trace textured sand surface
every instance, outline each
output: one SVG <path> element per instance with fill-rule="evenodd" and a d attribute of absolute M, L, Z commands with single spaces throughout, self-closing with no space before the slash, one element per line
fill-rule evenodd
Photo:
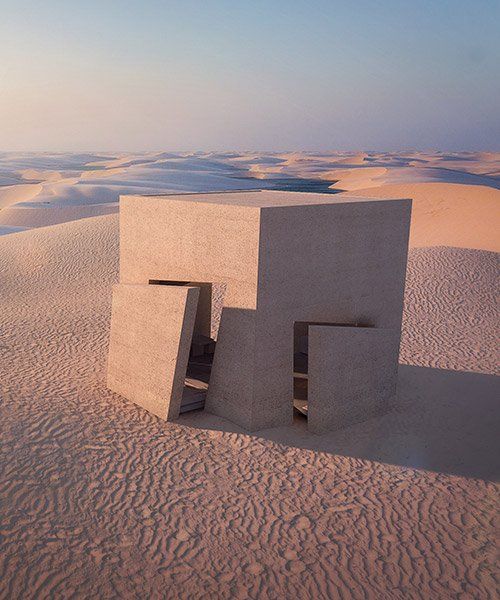
<path fill-rule="evenodd" d="M 299 419 L 293 427 L 247 435 L 222 420 L 200 413 L 186 415 L 177 423 L 168 425 L 106 390 L 104 383 L 110 303 L 110 285 L 117 277 L 117 217 L 111 214 L 8 235 L 0 238 L 0 375 L 2 435 L 0 465 L 0 598 L 377 598 L 495 598 L 495 547 L 494 520 L 498 504 L 498 415 L 493 363 L 493 325 L 497 317 L 491 286 L 496 257 L 489 252 L 448 248 L 421 248 L 411 252 L 406 301 L 399 402 L 388 415 L 333 435 L 310 436 Z"/>
<path fill-rule="evenodd" d="M 17 208 L 14 206 L 2 210 L 0 216 L 0 226 L 11 227 L 22 227 L 26 228 L 41 227 L 62 223 L 79 219 L 115 213 L 118 211 L 118 204 L 107 203 L 109 204 L 94 204 L 75 206 L 66 206 L 54 208 L 36 207 L 37 206 Z"/>
<path fill-rule="evenodd" d="M 498 348 L 500 336 L 498 299 L 500 295 L 498 274 L 499 262 L 497 253 L 467 249 L 441 247 L 412 249 L 408 264 L 400 362 L 410 364 L 435 368 L 496 374 L 500 374 Z"/>
<path fill-rule="evenodd" d="M 500 213 L 500 190 L 485 186 L 459 184 L 418 182 L 410 184 L 393 184 L 351 192 L 346 195 L 364 197 L 391 198 L 405 197 L 412 198 L 412 220 L 410 236 L 410 247 L 438 246 L 442 245 L 500 252 L 500 237 L 499 233 Z"/>
<path fill-rule="evenodd" d="M 30 200 L 34 197 L 41 191 L 42 187 L 40 184 L 17 184 L 19 185 L 0 186 L 0 210 L 22 201 Z"/>

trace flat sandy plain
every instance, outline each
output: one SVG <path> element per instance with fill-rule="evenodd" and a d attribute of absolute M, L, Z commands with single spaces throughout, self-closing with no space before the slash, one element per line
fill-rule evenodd
<path fill-rule="evenodd" d="M 500 416 L 496 344 L 498 337 L 498 230 L 500 199 L 500 155 L 489 153 L 169 154 L 136 155 L 0 154 L 0 268 L 0 389 L 1 393 L 0 524 L 0 599 L 80 598 L 266 598 L 476 599 L 497 597 L 495 532 L 500 474 L 498 438 Z M 199 412 L 184 415 L 177 423 L 165 423 L 107 390 L 104 384 L 110 308 L 110 286 L 118 277 L 117 194 L 250 188 L 254 187 L 309 189 L 386 197 L 414 198 L 397 403 L 387 415 L 330 435 L 313 436 L 300 418 L 292 426 L 249 435 L 224 420 Z"/>

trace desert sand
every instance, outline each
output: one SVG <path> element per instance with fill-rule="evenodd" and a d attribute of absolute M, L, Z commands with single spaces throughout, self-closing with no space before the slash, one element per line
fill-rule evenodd
<path fill-rule="evenodd" d="M 388 184 L 375 188 L 368 188 L 348 193 L 348 195 L 384 198 L 408 197 L 413 199 L 412 210 L 412 222 L 410 240 L 410 247 L 448 246 L 500 252 L 500 237 L 497 232 L 500 221 L 500 191 L 484 185 L 468 185 L 442 182 L 436 183 L 424 183 L 398 184 Z"/>
<path fill-rule="evenodd" d="M 493 230 L 498 200 L 498 158 L 490 154 L 457 156 L 341 154 L 291 155 L 164 156 L 146 168 L 141 157 L 58 156 L 35 160 L 4 155 L 1 173 L 9 186 L 27 186 L 16 168 L 63 173 L 41 184 L 44 199 L 15 197 L 15 202 L 0 211 L 0 226 L 33 228 L 0 237 L 0 350 L 1 436 L 0 487 L 1 517 L 0 598 L 495 598 L 495 534 L 500 468 L 497 438 L 499 422 L 496 343 L 498 337 L 497 276 L 498 254 Z M 104 385 L 112 284 L 118 273 L 117 215 L 89 216 L 87 210 L 116 209 L 116 189 L 151 189 L 151 178 L 161 170 L 161 189 L 242 184 L 241 173 L 260 163 L 304 181 L 353 163 L 387 169 L 386 181 L 362 194 L 415 197 L 405 303 L 398 402 L 387 415 L 329 435 L 311 435 L 299 417 L 293 426 L 247 434 L 230 423 L 200 411 L 186 414 L 177 423 L 165 423 L 107 390 Z M 104 187 L 86 188 L 77 161 L 118 169 Z M 441 162 L 453 164 L 446 181 Z"/>

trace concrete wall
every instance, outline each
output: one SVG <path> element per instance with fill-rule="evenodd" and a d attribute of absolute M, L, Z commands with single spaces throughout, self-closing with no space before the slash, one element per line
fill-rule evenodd
<path fill-rule="evenodd" d="M 188 196 L 144 197 L 124 196 L 120 198 L 120 281 L 124 283 L 147 283 L 150 279 L 226 283 L 224 304 L 206 406 L 207 410 L 250 428 L 253 399 L 253 364 L 255 353 L 255 312 L 257 295 L 260 212 L 259 207 L 188 201 Z M 201 196 L 210 199 L 211 195 Z"/>
<path fill-rule="evenodd" d="M 398 329 L 357 328 L 328 326 L 309 326 L 308 416 L 308 429 L 316 433 L 321 433 L 349 426 L 386 412 L 394 399 L 396 390 L 400 333 Z"/>
<path fill-rule="evenodd" d="M 359 323 L 376 327 L 393 328 L 399 331 L 402 317 L 411 202 L 403 200 L 383 202 L 379 201 L 349 204 L 264 208 L 261 213 L 261 233 L 259 258 L 258 315 L 256 334 L 259 350 L 256 354 L 254 375 L 256 382 L 252 428 L 257 429 L 291 421 L 292 415 L 292 364 L 294 348 L 294 322 L 301 321 L 347 324 Z"/>
<path fill-rule="evenodd" d="M 187 196 L 157 197 L 120 196 L 120 283 L 148 283 L 149 279 L 179 281 L 224 282 L 228 285 L 225 298 L 225 306 L 255 309 L 257 289 L 260 211 L 254 207 L 213 204 L 183 200 Z"/>
<path fill-rule="evenodd" d="M 134 285 L 118 284 L 113 287 L 113 297 L 107 384 L 109 388 L 163 419 L 172 420 L 178 418 L 197 306 L 199 288 L 155 285 Z"/>

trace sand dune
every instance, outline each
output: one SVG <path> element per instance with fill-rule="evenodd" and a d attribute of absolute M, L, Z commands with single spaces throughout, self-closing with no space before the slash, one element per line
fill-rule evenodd
<path fill-rule="evenodd" d="M 0 225 L 33 227 L 106 213 L 110 209 L 91 209 L 89 205 L 115 204 L 120 194 L 143 194 L 250 189 L 257 188 L 333 192 L 380 189 L 376 194 L 391 193 L 409 195 L 415 191 L 417 199 L 421 198 L 418 185 L 429 184 L 427 202 L 435 205 L 435 200 L 444 200 L 433 194 L 430 184 L 453 184 L 471 188 L 480 186 L 496 190 L 500 188 L 500 153 L 397 153 L 337 152 L 315 153 L 294 152 L 282 153 L 236 152 L 182 153 L 150 152 L 146 153 L 82 154 L 58 154 L 0 153 L 0 209 L 11 207 L 16 212 L 0 215 Z M 424 241 L 424 245 L 439 244 L 439 230 Z M 29 215 L 17 212 L 19 208 L 36 208 L 40 211 Z M 42 208 L 63 208 L 56 220 L 54 213 L 46 213 Z M 468 197 L 460 205 L 456 219 L 458 226 L 463 212 L 462 204 L 470 202 Z M 445 204 L 460 191 L 456 187 L 451 195 L 446 192 Z M 421 217 L 421 224 L 427 233 L 433 231 Z M 65 209 L 82 206 L 82 211 Z M 471 237 L 477 237 L 476 232 L 471 232 Z"/>
<path fill-rule="evenodd" d="M 91 217 L 114 213 L 118 213 L 118 204 L 107 203 L 109 204 L 91 204 L 87 206 L 83 205 L 78 206 L 48 207 L 43 205 L 18 208 L 14 206 L 0 211 L 0 227 L 5 228 L 5 233 L 9 233 L 6 228 L 19 227 L 24 227 L 29 228 L 42 227 L 76 220 Z"/>
<path fill-rule="evenodd" d="M 290 177 L 300 179 L 320 178 L 331 181 L 335 190 L 348 190 L 361 189 L 386 184 L 416 183 L 425 182 L 441 182 L 474 185 L 485 185 L 498 189 L 500 185 L 498 175 L 500 168 L 500 155 L 496 153 L 459 153 L 453 154 L 431 153 L 303 153 L 296 152 L 274 155 L 246 155 L 229 157 L 232 164 L 245 165 L 251 175 L 263 181 L 264 186 L 267 179 Z"/>
<path fill-rule="evenodd" d="M 366 167 L 362 168 L 353 168 L 346 170 L 340 169 L 336 169 L 322 173 L 321 178 L 331 181 L 337 181 L 337 183 L 330 185 L 331 189 L 348 190 L 356 190 L 381 185 L 386 182 L 383 177 L 387 173 L 387 169 L 383 167 Z"/>
<path fill-rule="evenodd" d="M 384 198 L 407 197 L 413 199 L 410 245 L 416 247 L 442 245 L 500 252 L 500 238 L 498 234 L 498 224 L 500 220 L 500 191 L 489 187 L 443 183 L 418 183 L 414 184 L 387 185 L 354 192 L 349 195 Z"/>
<path fill-rule="evenodd" d="M 419 249 L 411 252 L 402 357 L 405 363 L 476 372 L 462 373 L 411 366 L 402 366 L 399 403 L 390 414 L 336 434 L 310 436 L 299 420 L 293 427 L 247 435 L 223 420 L 197 412 L 168 425 L 108 391 L 104 385 L 110 305 L 110 284 L 117 279 L 117 215 L 108 215 L 18 233 L 0 238 L 1 342 L 0 376 L 2 433 L 0 472 L 3 554 L 0 560 L 0 597 L 25 599 L 82 597 L 115 598 L 326 598 L 488 598 L 494 589 L 493 521 L 497 504 L 499 470 L 494 458 L 496 428 L 491 375 L 490 347 L 493 310 L 491 293 L 492 259 L 490 254 L 456 249 Z M 447 284 L 440 281 L 449 270 L 455 273 Z M 484 335 L 486 346 L 478 351 L 476 345 Z"/>
<path fill-rule="evenodd" d="M 40 181 L 49 182 L 61 180 L 63 176 L 59 171 L 49 170 L 26 169 L 19 172 L 19 173 L 24 180 Z"/>
<path fill-rule="evenodd" d="M 252 189 L 260 186 L 252 176 L 248 177 L 248 169 L 208 155 L 156 153 L 137 155 L 128 154 L 117 156 L 82 155 L 8 154 L 0 155 L 0 173 L 5 172 L 6 181 L 18 184 L 0 188 L 0 209 L 10 208 L 0 212 L 0 225 L 37 227 L 100 214 L 108 214 L 117 208 L 94 208 L 93 205 L 116 204 L 120 194 L 145 194 L 236 189 Z M 36 185 L 26 185 L 26 179 L 40 180 Z M 36 209 L 25 213 L 26 208 Z M 53 209 L 58 208 L 58 215 Z"/>
<path fill-rule="evenodd" d="M 29 201 L 34 197 L 42 190 L 42 186 L 39 184 L 21 184 L 17 185 L 0 187 L 0 210 L 8 207 L 22 201 Z"/>
<path fill-rule="evenodd" d="M 357 153 L 353 155 L 342 158 L 335 161 L 336 164 L 340 164 L 359 165 L 363 164 L 369 155 L 363 152 L 361 153 Z"/>
<path fill-rule="evenodd" d="M 10 233 L 15 233 L 29 229 L 29 227 L 0 225 L 0 236 L 3 235 L 12 234 Z"/>

